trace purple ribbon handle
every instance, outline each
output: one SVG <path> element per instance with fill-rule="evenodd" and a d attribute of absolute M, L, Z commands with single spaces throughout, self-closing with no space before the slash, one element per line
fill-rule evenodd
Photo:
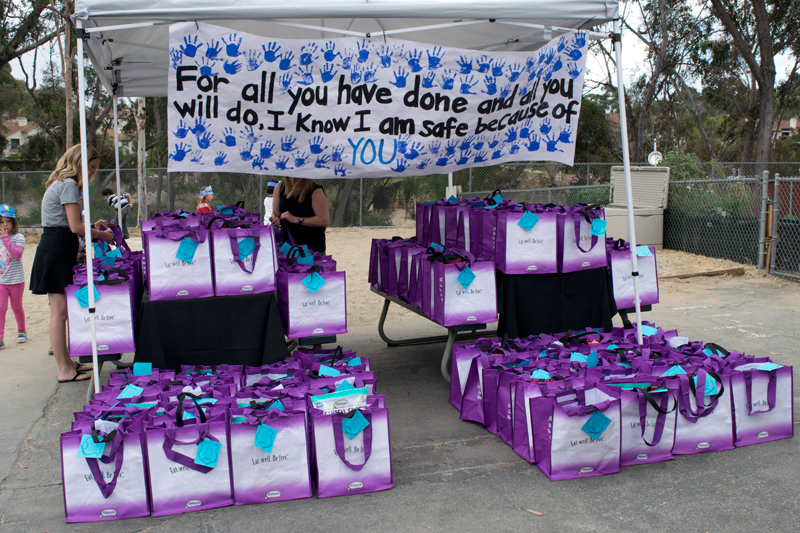
<path fill-rule="evenodd" d="M 364 436 L 364 447 L 365 459 L 363 464 L 359 465 L 354 465 L 347 460 L 345 455 L 344 436 L 342 428 L 342 422 L 346 417 L 339 413 L 332 415 L 332 421 L 336 451 L 341 461 L 349 468 L 354 471 L 358 472 L 368 463 L 372 450 L 372 440 L 373 436 L 372 429 L 372 414 L 368 411 L 360 411 L 370 424 L 363 430 Z"/>
<path fill-rule="evenodd" d="M 171 428 L 165 430 L 165 439 L 162 447 L 167 458 L 172 461 L 197 471 L 204 474 L 211 472 L 213 468 L 197 464 L 192 458 L 177 452 L 172 449 L 173 445 L 187 445 L 198 444 L 206 439 L 218 442 L 220 441 L 209 433 L 209 429 L 207 425 L 198 425 L 198 436 L 197 440 L 186 442 L 176 440 L 177 438 L 177 428 Z"/>

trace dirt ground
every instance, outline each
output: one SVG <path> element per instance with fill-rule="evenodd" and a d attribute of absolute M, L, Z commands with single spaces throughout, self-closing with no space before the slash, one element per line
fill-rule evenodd
<path fill-rule="evenodd" d="M 332 228 L 327 231 L 328 252 L 337 262 L 337 269 L 347 271 L 348 322 L 349 326 L 377 325 L 383 301 L 380 297 L 372 293 L 367 282 L 371 239 L 376 238 L 390 238 L 396 235 L 408 238 L 414 234 L 414 229 Z M 800 284 L 769 275 L 751 266 L 738 264 L 731 261 L 710 258 L 669 250 L 657 251 L 657 260 L 659 277 L 740 267 L 745 267 L 745 276 L 723 276 L 708 278 L 691 278 L 683 280 L 659 280 L 662 299 L 680 295 L 689 300 L 697 297 L 695 293 L 702 293 L 707 288 L 723 284 L 728 288 L 738 288 L 745 294 L 761 288 L 785 288 L 800 291 Z M 46 296 L 35 296 L 26 290 L 23 302 L 25 311 L 29 338 L 47 337 L 49 318 L 48 304 Z M 30 272 L 39 235 L 26 234 L 27 245 L 23 258 L 27 278 Z M 391 312 L 392 322 L 415 322 L 423 320 L 413 313 L 393 306 Z M 5 339 L 14 339 L 16 330 L 13 314 L 9 311 L 6 316 Z M 133 249 L 141 249 L 141 242 L 137 231 L 132 231 L 129 243 Z M 6 345 L 12 349 L 16 345 L 12 342 Z M 710 295 L 702 294 L 706 300 Z"/>

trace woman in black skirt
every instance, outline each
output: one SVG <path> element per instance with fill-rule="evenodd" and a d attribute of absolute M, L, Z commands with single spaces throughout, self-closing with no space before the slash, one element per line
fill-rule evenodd
<path fill-rule="evenodd" d="M 81 216 L 80 192 L 83 188 L 80 145 L 75 145 L 65 152 L 47 182 L 41 206 L 43 233 L 35 255 L 31 273 L 30 288 L 34 295 L 48 294 L 50 309 L 50 322 L 49 333 L 52 350 L 58 366 L 58 382 L 82 381 L 90 379 L 89 368 L 75 363 L 69 358 L 66 341 L 66 326 L 67 316 L 65 287 L 72 284 L 73 268 L 77 263 L 79 237 L 85 234 Z M 89 178 L 93 176 L 99 163 L 99 153 L 90 146 L 87 150 Z M 112 232 L 91 229 L 91 238 L 111 242 L 114 238 Z M 98 221 L 97 226 L 107 227 L 106 221 Z"/>
<path fill-rule="evenodd" d="M 289 231 L 296 244 L 301 245 L 305 244 L 312 250 L 325 254 L 326 250 L 326 239 L 325 232 L 329 222 L 329 212 L 327 200 L 322 186 L 310 179 L 286 177 L 283 182 L 276 185 L 273 196 L 273 212 L 269 220 L 278 227 L 283 220 L 289 224 Z"/>

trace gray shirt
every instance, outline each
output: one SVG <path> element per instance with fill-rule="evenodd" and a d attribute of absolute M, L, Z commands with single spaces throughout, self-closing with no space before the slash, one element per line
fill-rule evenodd
<path fill-rule="evenodd" d="M 43 197 L 41 207 L 42 227 L 69 227 L 69 224 L 64 205 L 71 203 L 80 204 L 80 193 L 76 181 L 70 178 L 60 181 L 55 181 L 46 191 Z"/>

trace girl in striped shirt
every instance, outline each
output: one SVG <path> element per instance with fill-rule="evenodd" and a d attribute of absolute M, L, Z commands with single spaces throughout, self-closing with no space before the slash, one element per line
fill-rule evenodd
<path fill-rule="evenodd" d="M 24 285 L 24 272 L 21 259 L 25 246 L 25 236 L 19 232 L 19 226 L 13 209 L 8 204 L 0 205 L 0 239 L 3 243 L 0 247 L 0 349 L 5 347 L 3 340 L 5 321 L 9 298 L 17 324 L 17 343 L 27 342 L 25 322 L 25 316 L 22 304 Z"/>

